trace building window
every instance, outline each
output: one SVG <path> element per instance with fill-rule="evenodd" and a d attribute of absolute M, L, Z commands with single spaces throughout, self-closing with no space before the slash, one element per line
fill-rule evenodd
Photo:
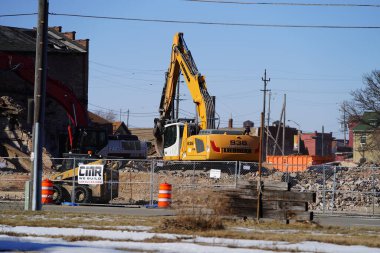
<path fill-rule="evenodd" d="M 366 134 L 362 134 L 360 137 L 360 144 L 366 144 L 366 140 L 367 138 Z"/>

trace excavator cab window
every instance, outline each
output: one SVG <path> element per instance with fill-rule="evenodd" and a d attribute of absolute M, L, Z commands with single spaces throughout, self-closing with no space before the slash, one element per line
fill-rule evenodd
<path fill-rule="evenodd" d="M 205 151 L 205 148 L 203 140 L 196 138 L 195 139 L 196 149 L 197 153 L 200 153 Z"/>
<path fill-rule="evenodd" d="M 164 148 L 170 147 L 170 146 L 174 145 L 177 141 L 178 138 L 180 144 L 181 142 L 184 129 L 184 125 L 170 125 L 172 126 L 165 127 L 164 136 Z"/>
<path fill-rule="evenodd" d="M 75 143 L 75 153 L 79 153 L 86 154 L 90 151 L 94 154 L 97 152 L 106 145 L 107 145 L 108 140 L 106 131 L 101 129 L 79 129 L 76 134 L 74 143 Z"/>
<path fill-rule="evenodd" d="M 177 135 L 177 125 L 173 125 L 165 128 L 164 137 L 164 148 L 170 147 L 171 146 L 176 143 Z"/>

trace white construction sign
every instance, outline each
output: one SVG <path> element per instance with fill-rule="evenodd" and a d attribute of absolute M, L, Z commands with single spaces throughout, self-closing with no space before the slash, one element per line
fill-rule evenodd
<path fill-rule="evenodd" d="M 221 170 L 215 169 L 211 169 L 210 172 L 210 178 L 220 178 L 221 176 Z"/>
<path fill-rule="evenodd" d="M 100 164 L 95 165 L 87 164 L 85 165 L 81 165 L 79 166 L 78 175 L 78 184 L 103 184 L 103 171 L 104 165 L 98 165 Z"/>

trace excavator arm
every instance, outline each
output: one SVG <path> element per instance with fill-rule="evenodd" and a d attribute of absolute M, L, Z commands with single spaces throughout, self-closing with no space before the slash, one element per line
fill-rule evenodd
<path fill-rule="evenodd" d="M 207 90 L 205 78 L 198 70 L 190 51 L 187 46 L 183 38 L 183 33 L 178 33 L 174 36 L 171 54 L 171 59 L 168 71 L 166 75 L 166 81 L 163 90 L 159 108 L 160 118 L 155 120 L 154 134 L 156 138 L 157 145 L 160 146 L 162 141 L 162 137 L 164 126 L 171 118 L 172 111 L 176 88 L 178 84 L 178 79 L 181 72 L 182 72 L 196 108 L 198 119 L 198 125 L 199 129 L 215 129 L 215 108 L 213 100 Z"/>
<path fill-rule="evenodd" d="M 78 126 L 85 127 L 88 125 L 88 118 L 86 109 L 79 100 L 76 96 L 75 93 L 62 83 L 60 81 L 53 79 L 48 76 L 46 84 L 46 93 L 63 107 L 66 111 L 70 119 L 74 126 Z M 34 59 L 31 57 L 8 53 L 4 52 L 0 52 L 0 70 L 7 71 L 12 71 L 29 84 L 34 86 Z"/>

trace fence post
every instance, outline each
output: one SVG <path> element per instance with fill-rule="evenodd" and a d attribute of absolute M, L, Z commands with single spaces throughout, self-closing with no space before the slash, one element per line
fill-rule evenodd
<path fill-rule="evenodd" d="M 196 188 L 195 185 L 195 176 L 196 162 L 193 161 L 192 164 L 193 162 L 193 168 L 192 183 L 192 187 L 195 188 Z"/>
<path fill-rule="evenodd" d="M 372 182 L 372 216 L 376 215 L 375 214 L 375 196 L 376 192 L 375 185 L 375 177 L 374 168 L 375 167 L 371 166 L 371 170 Z"/>
<path fill-rule="evenodd" d="M 72 168 L 73 170 L 72 185 L 73 185 L 72 187 L 71 202 L 74 203 L 75 203 L 75 175 L 76 177 L 75 172 L 76 160 L 74 156 L 73 160 L 73 164 Z"/>
<path fill-rule="evenodd" d="M 235 161 L 235 188 L 237 188 L 237 184 L 238 174 L 240 175 L 240 163 L 237 161 Z M 238 171 L 238 163 L 239 165 L 239 174 Z"/>
<path fill-rule="evenodd" d="M 150 182 L 150 205 L 152 208 L 153 204 L 153 195 L 154 179 L 154 172 L 155 160 L 153 160 L 151 161 L 151 165 Z"/>
<path fill-rule="evenodd" d="M 286 182 L 289 183 L 290 183 L 289 177 L 290 179 L 289 174 L 289 165 L 287 162 L 285 166 L 286 166 Z"/>
<path fill-rule="evenodd" d="M 110 194 L 111 194 L 110 198 L 111 206 L 113 202 L 112 201 L 113 197 L 112 199 L 113 195 L 113 170 L 111 165 L 111 168 L 109 170 L 111 174 L 111 178 L 110 187 L 111 187 Z M 106 165 L 108 162 L 108 160 L 106 160 Z"/>
<path fill-rule="evenodd" d="M 325 171 L 325 167 L 324 165 L 322 166 L 323 172 L 323 201 L 322 199 L 323 203 L 323 215 L 325 212 L 325 206 L 326 202 L 325 204 L 326 196 L 326 180 Z"/>
<path fill-rule="evenodd" d="M 331 214 L 333 213 L 334 209 L 335 194 L 336 186 L 336 166 L 334 166 L 334 170 L 333 185 L 333 189 L 331 201 Z"/>

